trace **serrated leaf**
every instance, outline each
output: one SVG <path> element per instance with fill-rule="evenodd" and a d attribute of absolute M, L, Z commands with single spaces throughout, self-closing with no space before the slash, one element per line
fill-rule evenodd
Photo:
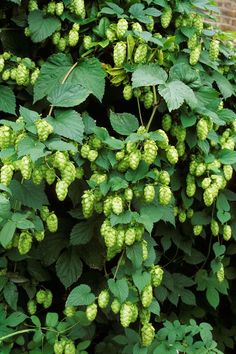
<path fill-rule="evenodd" d="M 90 93 L 89 91 L 80 85 L 67 82 L 66 82 L 62 85 L 57 86 L 52 89 L 47 97 L 48 100 L 53 106 L 58 107 L 71 107 L 80 105 L 80 104 L 86 100 Z"/>
<path fill-rule="evenodd" d="M 55 327 L 57 325 L 59 317 L 57 313 L 48 312 L 46 316 L 46 320 L 45 322 L 46 326 L 51 327 Z"/>
<path fill-rule="evenodd" d="M 213 287 L 211 286 L 207 288 L 206 292 L 206 296 L 208 301 L 211 306 L 215 309 L 218 307 L 220 300 L 219 294 L 217 290 Z"/>
<path fill-rule="evenodd" d="M 93 303 L 95 299 L 95 297 L 93 293 L 91 293 L 91 288 L 87 285 L 83 284 L 74 288 L 70 293 L 67 299 L 66 304 L 68 306 L 75 306 L 88 305 Z"/>
<path fill-rule="evenodd" d="M 192 109 L 196 107 L 197 103 L 197 100 L 192 89 L 188 86 L 182 82 L 178 80 L 175 81 L 172 81 L 167 83 L 164 85 L 159 85 L 158 88 L 159 94 L 163 97 L 167 104 L 169 111 L 172 111 L 177 109 L 181 107 L 185 101 Z"/>
<path fill-rule="evenodd" d="M 126 248 L 126 252 L 127 258 L 129 258 L 134 266 L 134 267 L 138 269 L 141 265 L 143 261 L 142 256 L 143 255 L 142 251 L 142 247 L 141 243 L 135 243 L 135 244 L 131 246 Z"/>
<path fill-rule="evenodd" d="M 45 154 L 44 149 L 45 151 L 45 145 L 37 140 L 34 139 L 28 136 L 27 136 L 19 142 L 18 147 L 18 157 L 23 157 L 21 156 L 29 155 L 30 156 L 32 161 L 34 162 L 38 160 L 41 157 L 45 156 Z"/>
<path fill-rule="evenodd" d="M 227 78 L 223 75 L 216 71 L 214 71 L 213 76 L 213 78 L 217 85 L 224 98 L 226 99 L 232 96 L 235 92 L 233 87 Z"/>
<path fill-rule="evenodd" d="M 58 277 L 65 287 L 67 288 L 69 287 L 78 280 L 82 273 L 83 265 L 80 259 L 76 250 L 76 249 L 72 248 L 71 249 L 64 251 L 58 259 L 56 265 L 56 272 Z"/>
<path fill-rule="evenodd" d="M 74 144 L 66 142 L 62 140 L 58 139 L 55 138 L 55 139 L 50 140 L 45 143 L 46 146 L 51 150 L 68 151 L 70 151 L 77 152 L 78 150 Z"/>
<path fill-rule="evenodd" d="M 7 303 L 12 309 L 16 311 L 17 310 L 18 294 L 17 286 L 11 282 L 9 281 L 5 286 L 3 291 L 4 297 Z"/>
<path fill-rule="evenodd" d="M 224 149 L 219 152 L 219 159 L 222 164 L 235 164 L 236 162 L 236 151 L 232 151 L 227 149 Z"/>
<path fill-rule="evenodd" d="M 15 95 L 12 89 L 9 87 L 2 85 L 0 85 L 0 111 L 2 111 L 6 113 L 14 114 L 15 115 L 16 104 L 16 100 Z"/>
<path fill-rule="evenodd" d="M 168 77 L 166 72 L 159 65 L 155 64 L 143 64 L 145 65 L 140 65 L 134 72 L 132 75 L 132 87 L 134 88 L 146 86 L 152 86 L 156 85 L 163 84 L 165 83 Z"/>
<path fill-rule="evenodd" d="M 127 136 L 129 135 L 138 129 L 139 125 L 138 119 L 133 115 L 129 113 L 115 113 L 111 111 L 110 114 L 110 121 L 111 125 L 115 132 L 119 133 L 119 134 Z"/>
<path fill-rule="evenodd" d="M 54 54 L 49 57 L 46 62 L 42 65 L 39 76 L 34 87 L 34 102 L 39 100 L 48 95 L 53 88 L 59 86 L 62 82 L 65 76 L 71 68 L 73 64 L 71 57 L 69 55 L 58 53 L 59 54 Z"/>
<path fill-rule="evenodd" d="M 30 208 L 39 209 L 44 205 L 48 205 L 48 200 L 46 194 L 45 194 L 43 185 L 36 185 L 31 181 L 26 181 L 22 184 L 16 180 L 13 180 L 10 185 L 10 189 L 11 189 L 15 200 L 16 200 L 22 203 L 22 205 L 26 206 Z"/>
<path fill-rule="evenodd" d="M 73 110 L 59 110 L 55 112 L 55 118 L 47 118 L 47 121 L 53 126 L 54 130 L 55 133 L 62 136 L 76 141 L 77 142 L 82 143 L 84 131 L 84 126 L 83 121 L 79 113 Z"/>
<path fill-rule="evenodd" d="M 36 43 L 40 42 L 44 40 L 50 36 L 59 28 L 60 24 L 60 20 L 57 18 L 53 16 L 45 15 L 44 11 L 37 10 L 35 11 L 31 11 L 29 14 L 28 18 L 29 28 L 31 33 L 31 37 L 32 41 Z"/>
<path fill-rule="evenodd" d="M 25 314 L 19 311 L 12 313 L 6 320 L 5 324 L 11 327 L 15 327 L 17 326 L 25 320 L 28 316 Z"/>
<path fill-rule="evenodd" d="M 9 215 L 11 210 L 11 207 L 9 199 L 7 198 L 2 194 L 0 194 L 0 218 L 6 219 Z"/>
<path fill-rule="evenodd" d="M 4 225 L 1 230 L 0 233 L 0 242 L 4 248 L 5 247 L 12 241 L 12 240 L 14 236 L 16 228 L 16 222 L 12 221 L 13 220 L 8 220 Z"/>
<path fill-rule="evenodd" d="M 128 283 L 126 279 L 124 278 L 119 280 L 111 279 L 108 280 L 108 285 L 110 290 L 115 297 L 122 303 L 127 299 L 129 291 Z"/>
<path fill-rule="evenodd" d="M 74 226 L 70 234 L 70 244 L 73 245 L 83 245 L 88 243 L 91 239 L 93 235 L 94 225 L 91 221 L 82 221 Z"/>
<path fill-rule="evenodd" d="M 84 89 L 85 89 L 96 97 L 97 97 L 99 101 L 101 101 L 103 97 L 105 88 L 105 81 L 106 73 L 102 66 L 101 62 L 96 58 L 91 58 L 82 62 L 77 66 L 73 72 L 72 78 L 71 79 L 73 83 L 76 83 L 84 87 Z"/>
<path fill-rule="evenodd" d="M 146 285 L 150 284 L 151 278 L 151 277 L 150 273 L 146 272 L 143 272 L 139 270 L 132 274 L 132 278 L 135 285 L 138 289 L 140 293 L 144 288 Z"/>

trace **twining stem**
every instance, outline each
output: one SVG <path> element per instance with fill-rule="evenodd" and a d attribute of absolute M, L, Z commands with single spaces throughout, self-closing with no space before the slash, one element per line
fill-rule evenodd
<path fill-rule="evenodd" d="M 78 62 L 74 63 L 73 65 L 68 71 L 64 77 L 61 83 L 62 86 L 66 81 L 74 69 L 78 64 Z M 50 109 L 48 115 L 49 116 L 51 116 L 54 106 L 52 105 L 51 104 Z"/>
<path fill-rule="evenodd" d="M 7 335 L 2 337 L 0 337 L 0 342 L 12 337 L 16 335 L 18 335 L 31 332 L 35 332 L 37 330 L 35 329 L 24 329 L 26 330 L 21 330 Z"/>
<path fill-rule="evenodd" d="M 125 250 L 124 249 L 118 261 L 115 273 L 113 279 L 115 279 L 119 270 L 121 264 L 124 254 Z"/>
<path fill-rule="evenodd" d="M 142 115 L 140 103 L 139 97 L 137 97 L 137 101 L 139 116 L 142 127 L 144 125 L 142 117 Z"/>
<path fill-rule="evenodd" d="M 156 89 L 154 85 L 153 87 L 154 101 L 153 110 L 149 120 L 146 128 L 147 130 L 148 131 L 149 131 L 151 124 L 155 115 L 156 111 L 158 107 L 158 102 L 157 98 Z"/>

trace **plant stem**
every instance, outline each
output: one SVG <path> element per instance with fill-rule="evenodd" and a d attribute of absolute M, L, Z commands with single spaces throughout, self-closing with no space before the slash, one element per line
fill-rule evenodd
<path fill-rule="evenodd" d="M 24 329 L 26 330 L 21 330 L 7 335 L 2 337 L 0 337 L 0 342 L 7 339 L 12 337 L 16 335 L 27 333 L 31 332 L 35 332 L 37 330 L 35 329 Z"/>
<path fill-rule="evenodd" d="M 140 105 L 140 101 L 138 97 L 137 96 L 137 101 L 139 116 L 142 127 L 144 125 L 142 117 L 142 114 Z"/>
<path fill-rule="evenodd" d="M 118 261 L 115 273 L 113 279 L 115 279 L 119 270 L 121 263 L 122 260 L 124 255 L 125 250 L 124 249 Z"/>
<path fill-rule="evenodd" d="M 156 90 L 155 86 L 153 86 L 154 102 L 153 110 L 149 120 L 146 128 L 147 130 L 148 131 L 149 131 L 151 124 L 155 115 L 156 111 L 158 107 L 158 103 L 157 98 Z"/>

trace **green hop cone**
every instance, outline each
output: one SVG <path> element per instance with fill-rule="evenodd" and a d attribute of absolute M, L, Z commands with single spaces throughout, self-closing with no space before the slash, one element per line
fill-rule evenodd
<path fill-rule="evenodd" d="M 131 85 L 125 85 L 123 91 L 123 96 L 126 101 L 128 101 L 132 99 L 133 94 L 133 90 Z"/>
<path fill-rule="evenodd" d="M 233 167 L 230 165 L 224 165 L 223 168 L 224 178 L 225 176 L 226 181 L 230 181 L 232 179 L 233 173 Z"/>
<path fill-rule="evenodd" d="M 185 211 L 184 210 L 180 210 L 179 212 L 178 219 L 179 217 L 179 222 L 182 223 L 184 223 L 186 220 L 187 216 Z"/>
<path fill-rule="evenodd" d="M 130 188 L 126 188 L 124 193 L 124 197 L 127 202 L 131 202 L 133 198 L 133 190 Z"/>
<path fill-rule="evenodd" d="M 213 219 L 211 221 L 211 226 L 210 224 L 212 235 L 214 236 L 218 236 L 219 232 L 219 225 L 217 221 Z"/>
<path fill-rule="evenodd" d="M 156 133 L 160 135 L 162 138 L 162 140 L 161 141 L 157 141 L 157 146 L 162 149 L 167 149 L 169 144 L 169 139 L 165 131 L 161 129 L 157 129 L 159 130 L 156 130 Z"/>
<path fill-rule="evenodd" d="M 148 247 L 147 242 L 146 240 L 142 240 L 142 260 L 145 262 L 147 259 L 149 254 L 148 251 Z"/>
<path fill-rule="evenodd" d="M 25 255 L 26 254 L 30 251 L 32 244 L 33 238 L 32 240 L 32 235 L 27 231 L 22 231 L 19 237 L 18 244 L 18 250 L 21 255 Z"/>
<path fill-rule="evenodd" d="M 196 130 L 197 128 L 197 136 L 199 140 L 206 140 L 207 137 L 209 132 L 207 121 L 203 118 L 202 118 L 198 121 L 197 125 Z"/>
<path fill-rule="evenodd" d="M 117 23 L 116 32 L 117 36 L 119 39 L 123 38 L 128 29 L 128 23 L 126 19 L 120 19 Z"/>
<path fill-rule="evenodd" d="M 116 39 L 116 32 L 110 28 L 107 28 L 106 31 L 106 36 L 109 41 L 112 42 Z"/>
<path fill-rule="evenodd" d="M 108 290 L 107 291 L 106 289 L 101 291 L 98 297 L 98 306 L 102 309 L 106 308 L 108 305 L 110 297 Z"/>
<path fill-rule="evenodd" d="M 163 278 L 164 272 L 162 268 L 158 265 L 152 267 L 150 272 L 151 274 L 152 285 L 155 287 L 161 286 L 160 285 L 161 283 Z"/>
<path fill-rule="evenodd" d="M 224 266 L 221 262 L 220 267 L 220 269 L 218 270 L 216 274 L 217 278 L 220 283 L 224 281 L 225 277 Z"/>
<path fill-rule="evenodd" d="M 40 69 L 38 68 L 36 68 L 31 74 L 30 81 L 31 85 L 35 85 L 36 82 L 38 78 L 40 73 Z"/>
<path fill-rule="evenodd" d="M 58 219 L 55 213 L 50 213 L 47 218 L 46 221 L 47 226 L 49 231 L 52 233 L 56 232 L 58 229 Z"/>
<path fill-rule="evenodd" d="M 205 190 L 206 189 L 210 186 L 212 181 L 210 177 L 206 177 L 202 180 L 201 185 L 201 187 Z"/>
<path fill-rule="evenodd" d="M 221 43 L 217 40 L 213 39 L 210 44 L 209 49 L 209 59 L 212 61 L 216 61 L 218 59 L 219 53 L 219 45 Z"/>
<path fill-rule="evenodd" d="M 73 306 L 66 306 L 63 312 L 65 315 L 65 316 L 69 318 L 74 316 L 76 312 L 76 308 Z"/>
<path fill-rule="evenodd" d="M 168 161 L 173 165 L 177 163 L 179 158 L 178 155 L 178 153 L 175 147 L 173 146 L 169 146 L 166 151 L 166 156 Z"/>
<path fill-rule="evenodd" d="M 60 38 L 57 44 L 57 49 L 62 52 L 64 52 L 66 48 L 67 44 L 67 42 L 65 38 Z"/>
<path fill-rule="evenodd" d="M 12 165 L 4 165 L 1 167 L 0 178 L 0 183 L 1 183 L 6 186 L 9 186 L 11 182 L 13 175 L 14 170 L 14 166 Z"/>
<path fill-rule="evenodd" d="M 135 49 L 134 58 L 134 63 L 138 64 L 145 63 L 147 59 L 148 48 L 147 44 L 139 44 L 136 50 Z"/>
<path fill-rule="evenodd" d="M 84 48 L 87 50 L 91 49 L 93 45 L 92 41 L 92 37 L 88 35 L 86 35 L 85 37 L 84 35 L 83 42 Z"/>
<path fill-rule="evenodd" d="M 53 296 L 51 291 L 50 290 L 46 290 L 45 293 L 45 298 L 43 304 L 42 304 L 45 309 L 49 308 L 52 304 Z"/>
<path fill-rule="evenodd" d="M 46 298 L 46 291 L 41 289 L 42 290 L 39 290 L 36 294 L 36 302 L 39 304 L 43 304 Z"/>
<path fill-rule="evenodd" d="M 59 201 L 64 201 L 68 193 L 68 185 L 65 181 L 61 180 L 59 180 L 56 184 L 56 191 L 57 197 Z"/>
<path fill-rule="evenodd" d="M 197 34 L 193 34 L 188 40 L 187 44 L 188 48 L 188 49 L 192 50 L 197 47 L 198 39 Z"/>
<path fill-rule="evenodd" d="M 78 44 L 79 40 L 79 35 L 78 31 L 77 31 L 73 29 L 72 28 L 69 32 L 68 37 L 68 43 L 70 47 L 74 47 Z"/>
<path fill-rule="evenodd" d="M 52 14 L 52 16 L 55 12 L 56 7 L 56 3 L 53 1 L 52 1 L 48 3 L 47 8 L 47 12 L 48 14 Z"/>
<path fill-rule="evenodd" d="M 93 304 L 87 306 L 86 311 L 86 316 L 88 320 L 92 322 L 93 321 L 94 321 L 97 315 L 97 306 L 94 302 Z"/>
<path fill-rule="evenodd" d="M 138 150 L 131 152 L 128 157 L 129 161 L 129 166 L 132 170 L 136 170 L 138 167 L 141 160 L 141 152 Z"/>
<path fill-rule="evenodd" d="M 63 170 L 61 172 L 61 176 L 63 181 L 67 183 L 68 187 L 76 178 L 76 169 L 73 163 L 69 161 L 68 161 L 65 166 Z"/>
<path fill-rule="evenodd" d="M 229 241 L 231 239 L 232 235 L 232 230 L 230 225 L 224 225 L 223 228 L 223 237 L 225 241 Z"/>
<path fill-rule="evenodd" d="M 36 0 L 29 0 L 28 5 L 28 10 L 29 12 L 33 11 L 38 10 L 38 4 Z"/>
<path fill-rule="evenodd" d="M 144 147 L 143 160 L 149 165 L 151 165 L 155 160 L 157 156 L 157 154 L 158 148 L 155 141 L 153 140 L 148 140 L 144 142 Z"/>
<path fill-rule="evenodd" d="M 199 236 L 201 233 L 203 229 L 203 226 L 201 225 L 194 225 L 193 229 L 193 233 L 195 236 Z"/>
<path fill-rule="evenodd" d="M 115 66 L 118 67 L 122 67 L 122 66 L 124 63 L 126 58 L 126 54 L 127 46 L 125 42 L 117 42 L 114 48 L 113 57 Z"/>
<path fill-rule="evenodd" d="M 56 169 L 57 168 L 62 171 L 65 167 L 67 163 L 68 159 L 66 155 L 65 154 L 65 153 L 58 151 L 54 154 L 53 161 L 53 165 Z"/>
<path fill-rule="evenodd" d="M 48 168 L 45 173 L 45 177 L 46 181 L 49 185 L 52 185 L 54 182 L 56 178 L 56 174 L 54 168 Z"/>
<path fill-rule="evenodd" d="M 120 311 L 120 319 L 121 325 L 125 328 L 129 327 L 130 323 L 131 325 L 133 314 L 133 304 L 130 302 L 124 302 L 126 303 L 122 304 Z"/>
<path fill-rule="evenodd" d="M 45 141 L 46 141 L 49 135 L 53 133 L 53 128 L 51 124 L 50 124 L 46 121 L 42 119 L 38 119 L 40 120 L 36 120 L 35 123 L 39 140 L 44 142 Z"/>
<path fill-rule="evenodd" d="M 149 109 L 153 106 L 154 102 L 154 95 L 152 91 L 150 91 L 146 93 L 145 94 L 143 98 L 144 107 L 147 109 Z"/>
<path fill-rule="evenodd" d="M 85 7 L 85 3 L 84 0 L 73 0 L 72 2 L 75 14 L 82 19 L 85 19 L 86 15 Z"/>
<path fill-rule="evenodd" d="M 25 180 L 29 180 L 31 178 L 32 170 L 32 162 L 30 157 L 28 156 L 24 156 L 20 162 L 20 169 L 22 176 Z"/>
<path fill-rule="evenodd" d="M 163 171 L 165 170 L 161 171 L 160 170 L 159 177 L 159 182 L 163 185 L 168 186 L 170 183 L 170 176 L 168 172 L 169 171 Z"/>
<path fill-rule="evenodd" d="M 97 159 L 98 155 L 98 151 L 96 150 L 90 150 L 88 154 L 88 157 L 87 157 L 90 162 L 93 162 Z"/>
<path fill-rule="evenodd" d="M 43 231 L 35 231 L 34 234 L 35 239 L 39 242 L 42 242 L 44 240 L 45 236 L 45 232 Z"/>
<path fill-rule="evenodd" d="M 55 12 L 57 16 L 61 16 L 63 14 L 64 10 L 64 6 L 63 2 L 58 2 L 57 4 L 56 2 L 55 11 Z"/>
<path fill-rule="evenodd" d="M 125 235 L 125 243 L 128 247 L 129 246 L 133 245 L 136 239 L 136 235 L 135 228 L 130 227 L 126 230 Z"/>
<path fill-rule="evenodd" d="M 168 28 L 171 22 L 172 18 L 172 11 L 171 7 L 166 6 L 163 11 L 162 15 L 161 16 L 161 24 L 164 29 Z"/>
<path fill-rule="evenodd" d="M 20 63 L 17 68 L 16 75 L 16 81 L 17 85 L 21 86 L 25 86 L 29 83 L 29 79 L 30 75 L 29 74 L 29 70 L 24 64 Z"/>
<path fill-rule="evenodd" d="M 64 347 L 65 347 L 64 343 L 63 343 L 59 341 L 55 342 L 53 347 L 54 351 L 54 354 L 63 354 L 64 352 Z"/>
<path fill-rule="evenodd" d="M 114 214 L 118 215 L 122 213 L 123 211 L 123 202 L 121 197 L 117 196 L 112 199 L 112 210 Z"/>
<path fill-rule="evenodd" d="M 121 306 L 121 305 L 118 299 L 115 298 L 112 302 L 111 305 L 111 309 L 114 314 L 118 314 L 120 312 Z"/>
<path fill-rule="evenodd" d="M 37 309 L 37 305 L 35 301 L 36 300 L 29 300 L 27 304 L 27 308 L 28 312 L 30 315 L 34 315 L 36 313 Z"/>
<path fill-rule="evenodd" d="M 193 21 L 193 25 L 197 31 L 197 34 L 201 34 L 202 31 L 204 26 L 203 23 L 203 17 L 201 15 L 195 14 Z"/>
<path fill-rule="evenodd" d="M 206 206 L 208 207 L 212 205 L 215 199 L 215 197 L 213 193 L 212 194 L 212 189 L 213 188 L 209 187 L 204 191 L 203 195 L 203 199 Z"/>
<path fill-rule="evenodd" d="M 149 32 L 152 32 L 154 29 L 154 20 L 152 16 L 148 16 L 149 21 L 150 22 L 146 24 L 146 27 Z"/>
<path fill-rule="evenodd" d="M 198 163 L 197 168 L 196 166 L 195 174 L 197 177 L 201 176 L 205 173 L 206 169 L 206 164 L 204 163 Z"/>
<path fill-rule="evenodd" d="M 149 309 L 145 308 L 142 308 L 139 313 L 140 321 L 142 325 L 143 325 L 149 322 L 151 317 L 151 313 Z"/>
<path fill-rule="evenodd" d="M 12 139 L 12 131 L 10 127 L 6 126 L 1 126 L 0 129 L 0 149 L 5 149 L 11 145 Z"/>
<path fill-rule="evenodd" d="M 146 308 L 150 306 L 153 300 L 153 292 L 152 285 L 147 285 L 143 290 L 141 296 L 141 301 L 144 308 Z"/>
<path fill-rule="evenodd" d="M 50 214 L 49 208 L 46 206 L 42 206 L 41 210 L 40 211 L 40 216 L 43 221 L 46 221 L 47 218 Z"/>
<path fill-rule="evenodd" d="M 154 201 L 155 197 L 155 189 L 153 185 L 146 185 L 144 188 L 144 199 L 146 203 L 152 203 Z"/>
<path fill-rule="evenodd" d="M 92 216 L 94 208 L 94 196 L 92 191 L 88 190 L 87 191 L 86 190 L 82 196 L 82 208 L 83 214 L 85 218 L 90 218 Z"/>
<path fill-rule="evenodd" d="M 172 123 L 172 118 L 170 114 L 165 114 L 162 119 L 162 126 L 163 130 L 167 132 L 171 129 Z"/>
<path fill-rule="evenodd" d="M 151 345 L 154 339 L 155 335 L 155 330 L 151 323 L 145 323 L 142 328 L 141 331 L 142 345 L 145 347 L 147 347 Z"/>
<path fill-rule="evenodd" d="M 64 354 L 76 354 L 76 348 L 73 342 L 72 341 L 68 341 L 65 345 L 64 350 Z"/>
<path fill-rule="evenodd" d="M 193 66 L 197 64 L 199 60 L 201 53 L 201 44 L 197 46 L 192 50 L 191 49 L 189 60 L 190 65 L 194 65 Z"/>
<path fill-rule="evenodd" d="M 172 193 L 170 187 L 166 186 L 161 186 L 159 190 L 159 194 L 158 199 L 159 197 L 159 203 L 162 205 L 166 205 L 170 204 L 172 197 Z"/>

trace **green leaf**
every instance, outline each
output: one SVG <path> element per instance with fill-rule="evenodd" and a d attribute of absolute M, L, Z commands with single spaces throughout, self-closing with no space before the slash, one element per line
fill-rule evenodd
<path fill-rule="evenodd" d="M 138 214 L 134 212 L 128 210 L 123 213 L 119 215 L 116 215 L 112 213 L 110 217 L 110 221 L 112 226 L 114 226 L 118 224 L 127 224 L 131 223 L 132 220 L 134 216 L 138 216 Z"/>
<path fill-rule="evenodd" d="M 111 111 L 110 114 L 110 121 L 111 125 L 115 132 L 119 133 L 119 134 L 127 136 L 138 129 L 139 125 L 138 119 L 133 115 L 129 113 L 115 113 Z"/>
<path fill-rule="evenodd" d="M 42 205 L 46 205 L 48 204 L 48 200 L 46 194 L 45 194 L 43 185 L 36 185 L 31 181 L 25 181 L 22 184 L 16 180 L 13 180 L 10 185 L 10 189 L 11 189 L 15 200 L 16 200 L 22 203 L 22 205 L 26 206 L 30 208 L 39 209 L 41 209 Z"/>
<path fill-rule="evenodd" d="M 82 221 L 74 226 L 70 234 L 70 244 L 73 245 L 80 245 L 87 244 L 91 239 L 93 235 L 94 228 L 94 224 L 90 221 Z"/>
<path fill-rule="evenodd" d="M 217 200 L 216 205 L 218 210 L 222 210 L 228 212 L 230 211 L 230 205 L 226 197 L 223 193 L 220 193 L 217 198 Z"/>
<path fill-rule="evenodd" d="M 195 124 L 197 120 L 196 116 L 194 115 L 186 115 L 182 114 L 181 117 L 181 122 L 184 128 L 187 128 L 192 126 L 195 125 Z"/>
<path fill-rule="evenodd" d="M 148 348 L 144 347 L 140 347 L 140 346 L 137 342 L 133 348 L 133 354 L 147 354 L 148 352 Z"/>
<path fill-rule="evenodd" d="M 222 164 L 235 164 L 236 162 L 236 151 L 232 151 L 227 149 L 224 149 L 219 152 L 219 159 Z"/>
<path fill-rule="evenodd" d="M 126 254 L 128 259 L 130 259 L 135 268 L 139 269 L 143 261 L 142 258 L 143 253 L 142 252 L 142 246 L 140 242 L 139 243 L 135 243 L 135 244 L 131 246 L 126 248 Z"/>
<path fill-rule="evenodd" d="M 135 171 L 131 170 L 128 170 L 125 175 L 126 180 L 130 182 L 132 181 L 133 183 L 138 181 L 146 177 L 147 174 L 149 170 L 148 165 L 143 161 L 142 160 L 138 167 Z"/>
<path fill-rule="evenodd" d="M 129 293 L 129 289 L 127 280 L 124 278 L 119 280 L 111 279 L 108 280 L 108 285 L 110 290 L 114 296 L 115 297 L 122 303 L 127 299 Z"/>
<path fill-rule="evenodd" d="M 213 287 L 211 286 L 212 287 L 208 287 L 206 292 L 206 296 L 208 301 L 211 306 L 215 309 L 217 308 L 220 302 L 220 299 L 218 291 Z"/>
<path fill-rule="evenodd" d="M 60 26 L 60 20 L 57 18 L 53 16 L 45 15 L 43 11 L 37 10 L 29 13 L 28 19 L 29 27 L 31 33 L 31 37 L 32 41 L 36 43 L 40 42 L 44 40 L 53 34 Z"/>
<path fill-rule="evenodd" d="M 224 255 L 225 251 L 226 251 L 226 247 L 225 246 L 220 244 L 219 242 L 215 242 L 213 246 L 214 254 L 215 252 L 215 257 L 218 257 Z"/>
<path fill-rule="evenodd" d="M 5 247 L 12 241 L 12 240 L 14 236 L 16 228 L 16 222 L 12 221 L 13 220 L 8 220 L 4 225 L 1 230 L 0 233 L 0 242 L 4 248 Z"/>
<path fill-rule="evenodd" d="M 181 107 L 185 101 L 191 108 L 195 108 L 197 104 L 197 100 L 192 89 L 182 82 L 178 80 L 174 81 L 172 81 L 167 83 L 163 85 L 159 85 L 158 89 L 159 93 L 164 99 L 166 101 L 169 111 L 172 111 L 177 109 Z"/>
<path fill-rule="evenodd" d="M 58 277 L 63 284 L 66 288 L 70 287 L 73 283 L 77 281 L 77 279 L 81 276 L 83 267 L 82 263 L 80 259 L 76 250 L 76 249 L 72 248 L 64 251 L 58 259 L 56 265 L 56 272 Z"/>
<path fill-rule="evenodd" d="M 22 323 L 27 317 L 28 319 L 28 316 L 23 313 L 19 311 L 12 313 L 6 320 L 5 324 L 11 327 L 15 327 Z"/>
<path fill-rule="evenodd" d="M 143 64 L 145 65 L 140 65 L 134 72 L 132 75 L 132 87 L 134 88 L 146 86 L 152 86 L 156 85 L 163 84 L 165 83 L 168 77 L 165 71 L 159 65 L 155 64 Z"/>
<path fill-rule="evenodd" d="M 132 274 L 132 278 L 135 285 L 138 289 L 140 293 L 144 288 L 145 286 L 149 284 L 151 280 L 151 276 L 149 272 L 142 272 L 141 270 L 137 270 L 136 272 Z"/>
<path fill-rule="evenodd" d="M 149 308 L 150 312 L 156 314 L 158 316 L 160 316 L 160 306 L 157 300 L 155 299 L 154 298 Z"/>
<path fill-rule="evenodd" d="M 45 238 L 43 242 L 39 245 L 38 251 L 45 266 L 49 266 L 56 262 L 59 257 L 62 250 L 67 246 L 68 241 L 64 236 L 64 232 L 57 234 L 52 234 Z"/>
<path fill-rule="evenodd" d="M 50 150 L 69 151 L 77 152 L 78 148 L 77 150 L 76 146 L 71 143 L 66 142 L 62 140 L 58 139 L 54 138 L 56 139 L 52 139 L 46 142 L 46 145 Z"/>
<path fill-rule="evenodd" d="M 0 218 L 6 219 L 9 216 L 11 209 L 10 201 L 2 194 L 0 194 Z"/>
<path fill-rule="evenodd" d="M 56 313 L 48 312 L 46 316 L 46 320 L 45 322 L 46 326 L 51 327 L 56 327 L 56 326 L 58 323 L 59 316 L 58 313 Z"/>
<path fill-rule="evenodd" d="M 6 113 L 14 114 L 15 116 L 16 103 L 16 99 L 13 90 L 9 87 L 2 85 L 0 85 L 0 111 L 2 111 Z"/>
<path fill-rule="evenodd" d="M 176 63 L 170 70 L 169 76 L 171 80 L 179 80 L 183 82 L 192 88 L 197 88 L 201 86 L 201 79 L 198 71 L 186 63 Z"/>
<path fill-rule="evenodd" d="M 85 89 L 96 97 L 97 97 L 99 101 L 101 101 L 103 97 L 105 89 L 105 80 L 106 74 L 105 70 L 103 70 L 101 62 L 96 58 L 91 58 L 79 63 L 79 64 L 75 69 L 72 74 L 72 75 L 71 79 L 74 84 L 76 83 L 80 85 Z"/>
<path fill-rule="evenodd" d="M 24 121 L 25 122 L 29 125 L 34 125 L 34 123 L 37 119 L 41 118 L 40 117 L 39 113 L 28 109 L 28 108 L 21 106 L 20 107 L 20 115 L 23 117 Z"/>
<path fill-rule="evenodd" d="M 82 143 L 84 131 L 84 126 L 83 121 L 79 113 L 73 110 L 59 110 L 55 112 L 55 118 L 47 118 L 47 121 L 53 126 L 54 130 L 55 133 L 62 136 L 76 141 L 77 142 Z"/>
<path fill-rule="evenodd" d="M 65 82 L 63 85 L 55 86 L 50 92 L 47 98 L 48 100 L 53 106 L 58 107 L 71 107 L 80 105 L 80 104 L 86 100 L 89 95 L 89 91 L 80 85 L 76 83 L 76 84 L 68 82 Z"/>
<path fill-rule="evenodd" d="M 234 95 L 234 89 L 233 87 L 227 78 L 223 75 L 216 71 L 214 71 L 213 76 L 213 78 L 217 85 L 224 98 L 226 99 Z"/>
<path fill-rule="evenodd" d="M 87 305 L 91 304 L 95 301 L 95 297 L 94 294 L 91 293 L 91 288 L 87 285 L 83 284 L 74 288 L 70 293 L 67 299 L 66 304 L 68 306 L 76 306 Z"/>
<path fill-rule="evenodd" d="M 39 158 L 45 156 L 45 151 L 44 153 L 45 146 L 44 144 L 28 136 L 27 136 L 19 142 L 18 147 L 18 157 L 23 157 L 21 156 L 29 155 L 31 158 L 33 162 L 37 161 Z"/>
<path fill-rule="evenodd" d="M 38 101 L 49 94 L 54 87 L 60 86 L 65 76 L 71 68 L 73 64 L 71 57 L 68 55 L 60 53 L 51 56 L 47 59 L 46 63 L 42 65 L 39 76 L 34 87 L 34 102 Z"/>
<path fill-rule="evenodd" d="M 18 294 L 17 288 L 15 284 L 9 281 L 4 288 L 3 292 L 4 296 L 5 299 L 7 303 L 12 309 L 16 311 L 17 310 Z"/>

